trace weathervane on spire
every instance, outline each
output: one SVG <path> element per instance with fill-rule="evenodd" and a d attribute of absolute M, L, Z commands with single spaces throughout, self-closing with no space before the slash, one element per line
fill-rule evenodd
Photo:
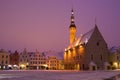
<path fill-rule="evenodd" d="M 95 16 L 95 26 L 97 23 L 97 18 Z"/>

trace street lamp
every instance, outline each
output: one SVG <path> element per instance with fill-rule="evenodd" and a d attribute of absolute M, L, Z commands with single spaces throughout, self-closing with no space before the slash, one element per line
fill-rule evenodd
<path fill-rule="evenodd" d="M 116 68 L 118 68 L 118 66 L 117 62 L 114 62 L 115 69 Z"/>

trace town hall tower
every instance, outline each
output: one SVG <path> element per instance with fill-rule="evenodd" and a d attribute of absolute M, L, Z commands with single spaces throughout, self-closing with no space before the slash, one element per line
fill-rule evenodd
<path fill-rule="evenodd" d="M 70 37 L 70 44 L 71 44 L 75 41 L 76 35 L 76 26 L 74 20 L 74 12 L 72 8 L 71 13 L 71 23 L 69 27 Z"/>

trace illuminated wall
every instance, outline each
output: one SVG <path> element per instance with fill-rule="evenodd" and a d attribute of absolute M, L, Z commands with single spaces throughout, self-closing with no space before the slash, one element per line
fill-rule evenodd
<path fill-rule="evenodd" d="M 70 44 L 71 44 L 75 41 L 76 37 L 76 28 L 74 27 L 70 27 Z"/>

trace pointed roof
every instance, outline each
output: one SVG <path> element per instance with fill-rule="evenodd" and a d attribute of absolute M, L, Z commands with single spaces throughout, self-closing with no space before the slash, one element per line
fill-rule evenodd
<path fill-rule="evenodd" d="M 56 57 L 57 59 L 61 59 L 62 61 L 63 57 L 63 52 L 50 51 L 46 52 L 45 53 L 46 57 Z"/>
<path fill-rule="evenodd" d="M 92 35 L 94 31 L 95 32 L 97 29 L 99 31 L 96 24 L 95 23 L 95 27 L 89 31 L 82 35 L 79 36 L 81 37 L 78 37 L 75 41 L 74 43 L 73 41 L 73 43 L 69 45 L 67 49 L 69 49 L 81 44 L 86 44 Z"/>
<path fill-rule="evenodd" d="M 73 27 L 76 28 L 74 20 L 74 12 L 72 8 L 71 13 L 71 24 L 69 28 Z"/>
<path fill-rule="evenodd" d="M 120 46 L 114 46 L 109 49 L 110 53 L 115 53 L 119 50 L 117 49 L 120 49 Z"/>
<path fill-rule="evenodd" d="M 0 53 L 9 53 L 3 49 L 2 50 L 1 48 Z"/>
<path fill-rule="evenodd" d="M 91 37 L 93 33 L 97 31 L 98 32 L 100 33 L 98 28 L 96 24 L 95 23 L 95 27 L 86 33 L 82 36 L 80 41 L 83 45 L 84 42 L 86 44 Z M 101 34 L 101 36 L 102 36 L 102 35 Z"/>
<path fill-rule="evenodd" d="M 27 53 L 26 47 L 25 49 L 24 47 L 23 53 Z"/>

